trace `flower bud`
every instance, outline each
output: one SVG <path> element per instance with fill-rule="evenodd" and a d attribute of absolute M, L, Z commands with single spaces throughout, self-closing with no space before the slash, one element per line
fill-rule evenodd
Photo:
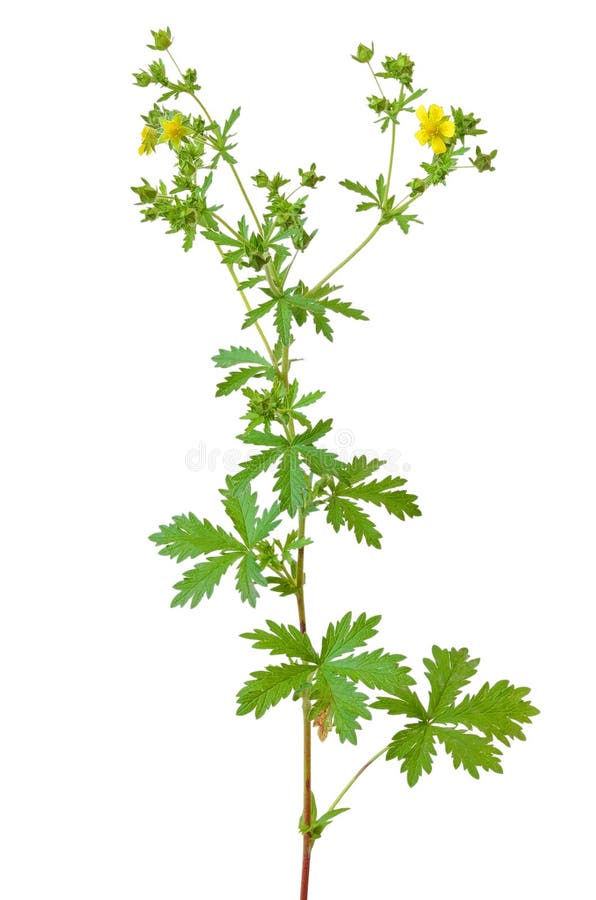
<path fill-rule="evenodd" d="M 360 42 L 357 49 L 356 54 L 351 58 L 360 63 L 368 63 L 373 58 L 374 52 L 374 43 L 372 43 L 370 48 Z"/>
<path fill-rule="evenodd" d="M 169 27 L 164 30 L 151 31 L 155 43 L 147 45 L 151 50 L 163 51 L 168 49 L 172 43 L 172 38 L 170 29 Z"/>

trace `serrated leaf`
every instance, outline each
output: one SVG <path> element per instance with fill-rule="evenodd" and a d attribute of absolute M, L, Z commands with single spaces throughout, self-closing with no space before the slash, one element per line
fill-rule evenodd
<path fill-rule="evenodd" d="M 296 436 L 293 442 L 294 446 L 307 445 L 311 445 L 325 436 L 331 431 L 333 424 L 333 419 L 328 419 L 326 420 L 321 420 L 318 422 L 311 428 Z"/>
<path fill-rule="evenodd" d="M 242 552 L 227 552 L 210 558 L 198 564 L 192 569 L 184 573 L 182 580 L 173 586 L 178 592 L 172 601 L 171 606 L 184 606 L 190 599 L 193 609 L 203 597 L 210 597 L 223 576 L 234 562 L 241 558 Z"/>
<path fill-rule="evenodd" d="M 315 719 L 325 712 L 327 720 L 332 723 L 342 743 L 346 741 L 353 744 L 357 743 L 356 732 L 361 729 L 359 718 L 368 719 L 372 717 L 367 705 L 368 697 L 357 690 L 353 682 L 331 671 L 324 665 L 318 669 L 312 693 L 314 704 L 311 711 L 311 718 Z"/>
<path fill-rule="evenodd" d="M 368 477 L 380 468 L 387 461 L 376 459 L 369 460 L 364 455 L 353 458 L 349 463 L 345 464 L 344 470 L 341 479 L 350 485 L 354 485 Z"/>
<path fill-rule="evenodd" d="M 396 733 L 393 737 L 386 755 L 387 760 L 394 758 L 402 760 L 401 771 L 407 773 L 408 786 L 412 787 L 417 783 L 423 772 L 430 773 L 432 769 L 433 757 L 437 755 L 434 746 L 434 736 L 432 727 L 425 723 L 413 723 L 406 725 L 402 731 Z"/>
<path fill-rule="evenodd" d="M 368 317 L 364 312 L 364 311 L 353 306 L 349 302 L 336 299 L 324 300 L 322 304 L 325 309 L 332 311 L 345 317 L 363 321 L 369 321 Z"/>
<path fill-rule="evenodd" d="M 421 515 L 420 510 L 416 503 L 417 497 L 402 490 L 395 490 L 406 483 L 405 479 L 395 476 L 388 476 L 380 481 L 375 480 L 365 483 L 353 484 L 347 487 L 342 485 L 338 486 L 337 491 L 342 497 L 348 497 L 384 507 L 389 514 L 394 515 L 403 521 L 406 515 L 412 518 Z"/>
<path fill-rule="evenodd" d="M 463 688 L 475 674 L 479 663 L 479 659 L 470 659 L 467 648 L 446 650 L 435 645 L 432 649 L 433 659 L 425 658 L 426 676 L 431 686 L 428 710 L 429 719 L 440 716 L 455 700 Z"/>
<path fill-rule="evenodd" d="M 299 508 L 305 501 L 308 491 L 308 485 L 306 475 L 301 467 L 297 448 L 289 447 L 283 455 L 276 471 L 275 490 L 279 493 L 281 510 L 287 510 L 290 516 L 294 516 Z"/>
<path fill-rule="evenodd" d="M 236 581 L 237 588 L 243 601 L 248 601 L 250 605 L 254 607 L 259 594 L 256 585 L 267 586 L 269 582 L 260 569 L 254 554 L 248 553 L 241 559 L 237 570 Z"/>
<path fill-rule="evenodd" d="M 302 408 L 313 404 L 319 400 L 325 395 L 324 391 L 316 390 L 318 391 L 311 392 L 304 395 L 296 402 L 293 405 L 293 409 Z"/>
<path fill-rule="evenodd" d="M 149 539 L 162 548 L 159 552 L 180 562 L 188 558 L 194 558 L 202 554 L 206 554 L 217 551 L 241 549 L 240 543 L 231 535 L 219 526 L 214 526 L 207 520 L 200 520 L 193 514 L 174 516 L 172 524 L 160 526 L 159 531 L 151 535 Z"/>
<path fill-rule="evenodd" d="M 381 649 L 372 651 L 365 651 L 359 654 L 345 657 L 341 659 L 328 661 L 325 665 L 327 670 L 346 677 L 356 682 L 361 682 L 368 688 L 391 692 L 407 685 L 415 683 L 409 674 L 410 668 L 398 664 L 405 658 L 403 655 L 386 653 Z"/>
<path fill-rule="evenodd" d="M 265 712 L 295 691 L 302 689 L 306 684 L 315 667 L 309 664 L 299 663 L 285 663 L 277 666 L 269 666 L 265 670 L 251 673 L 251 678 L 238 693 L 238 704 L 237 715 L 244 715 L 254 711 L 257 719 L 261 717 Z"/>
<path fill-rule="evenodd" d="M 358 544 L 364 538 L 367 545 L 377 548 L 381 548 L 381 534 L 367 514 L 358 506 L 352 500 L 332 493 L 327 502 L 327 520 L 337 532 L 341 526 L 345 525 L 349 530 L 353 530 Z"/>
<path fill-rule="evenodd" d="M 254 455 L 240 464 L 241 471 L 232 476 L 231 483 L 235 489 L 241 489 L 261 474 L 268 470 L 279 458 L 283 451 L 282 448 L 274 447 L 263 451 L 262 453 Z"/>
<path fill-rule="evenodd" d="M 378 633 L 376 627 L 382 619 L 380 615 L 367 617 L 365 613 L 361 614 L 352 622 L 352 613 L 348 612 L 344 617 L 335 624 L 330 623 L 322 642 L 321 661 L 333 660 L 358 648 L 365 646 L 368 641 Z"/>
<path fill-rule="evenodd" d="M 253 366 L 245 368 L 242 368 L 230 373 L 223 382 L 218 383 L 216 394 L 217 397 L 228 395 L 235 391 L 240 390 L 252 377 L 262 377 L 267 374 L 267 369 L 261 366 L 258 367 Z"/>
<path fill-rule="evenodd" d="M 502 680 L 491 686 L 486 682 L 475 695 L 468 695 L 456 706 L 445 711 L 439 716 L 435 716 L 435 721 L 464 725 L 467 728 L 474 728 L 481 732 L 490 740 L 495 738 L 507 746 L 511 745 L 509 739 L 526 740 L 521 725 L 531 723 L 531 718 L 540 712 L 525 698 L 529 693 L 529 689 L 524 687 L 516 688 L 506 680 Z"/>
<path fill-rule="evenodd" d="M 286 298 L 282 297 L 276 301 L 277 305 L 274 319 L 280 342 L 285 346 L 290 345 L 291 331 L 291 318 L 292 320 L 291 308 Z"/>
<path fill-rule="evenodd" d="M 278 503 L 274 503 L 268 510 L 264 510 L 260 518 L 256 520 L 253 537 L 253 546 L 264 539 L 279 525 L 281 520 L 278 518 L 280 511 L 280 507 Z"/>
<path fill-rule="evenodd" d="M 291 658 L 298 658 L 305 662 L 318 663 L 319 657 L 312 644 L 309 636 L 292 625 L 279 624 L 267 619 L 266 623 L 269 630 L 256 629 L 252 632 L 241 634 L 241 637 L 254 641 L 253 648 L 268 650 L 273 655 L 285 655 Z"/>
<path fill-rule="evenodd" d="M 248 486 L 241 489 L 232 489 L 228 480 L 228 487 L 221 491 L 224 498 L 223 503 L 225 510 L 247 547 L 253 548 L 255 541 L 254 537 L 257 517 L 257 497 Z"/>
<path fill-rule="evenodd" d="M 339 182 L 340 185 L 351 191 L 367 197 L 374 201 L 374 205 L 378 205 L 377 198 L 372 190 L 358 182 L 347 179 L 345 179 Z"/>
<path fill-rule="evenodd" d="M 461 765 L 474 778 L 479 779 L 478 768 L 499 773 L 503 771 L 500 762 L 501 751 L 492 745 L 488 739 L 459 729 L 443 728 L 434 728 L 435 737 L 444 745 L 446 751 L 452 758 L 455 770 Z"/>
<path fill-rule="evenodd" d="M 239 365 L 253 363 L 265 367 L 270 367 L 269 362 L 259 353 L 249 348 L 232 346 L 229 350 L 220 349 L 218 353 L 211 358 L 219 368 L 227 368 Z"/>
<path fill-rule="evenodd" d="M 255 324 L 258 320 L 271 311 L 277 304 L 276 298 L 266 301 L 254 308 L 246 314 L 242 327 L 242 329 L 248 328 Z"/>
<path fill-rule="evenodd" d="M 412 691 L 407 687 L 401 687 L 393 692 L 395 696 L 387 697 L 381 697 L 369 705 L 373 708 L 383 710 L 392 715 L 403 715 L 407 717 L 422 720 L 426 720 L 426 710 L 416 693 Z"/>

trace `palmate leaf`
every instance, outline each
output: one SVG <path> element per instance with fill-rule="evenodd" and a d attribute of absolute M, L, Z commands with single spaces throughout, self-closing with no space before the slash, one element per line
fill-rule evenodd
<path fill-rule="evenodd" d="M 309 636 L 292 625 L 278 624 L 271 620 L 266 621 L 269 631 L 255 628 L 254 632 L 240 634 L 242 638 L 254 641 L 253 646 L 257 649 L 269 650 L 272 655 L 285 655 L 291 658 L 298 658 L 305 662 L 319 663 L 319 657 L 312 644 Z"/>
<path fill-rule="evenodd" d="M 160 530 L 149 537 L 156 545 L 161 547 L 160 554 L 169 556 L 179 562 L 205 554 L 220 551 L 242 549 L 242 545 L 234 537 L 219 526 L 214 526 L 207 520 L 200 520 L 192 513 L 185 515 L 174 516 L 172 524 L 160 526 Z"/>
<path fill-rule="evenodd" d="M 237 715 L 244 715 L 254 711 L 257 719 L 263 716 L 265 712 L 295 691 L 299 691 L 309 686 L 309 678 L 315 669 L 313 665 L 305 663 L 285 663 L 275 666 L 269 666 L 264 670 L 251 673 L 251 678 L 238 693 L 238 704 Z"/>
<path fill-rule="evenodd" d="M 539 712 L 526 699 L 528 688 L 516 688 L 507 681 L 501 681 L 492 686 L 485 684 L 476 695 L 468 695 L 457 705 L 457 698 L 476 671 L 479 660 L 470 658 L 467 649 L 444 649 L 434 646 L 432 659 L 425 659 L 427 677 L 431 687 L 428 706 L 426 710 L 416 694 L 407 687 L 400 687 L 390 696 L 381 697 L 371 704 L 371 708 L 382 709 L 393 715 L 401 715 L 420 721 L 408 724 L 394 735 L 386 759 L 395 757 L 402 760 L 402 771 L 408 772 L 408 784 L 414 785 L 423 771 L 430 772 L 435 739 L 440 742 L 451 757 L 455 768 L 462 766 L 472 777 L 479 778 L 479 769 L 501 773 L 501 750 L 493 745 L 493 738 L 508 746 L 511 738 L 525 739 L 521 725 L 529 722 Z M 470 729 L 476 729 L 484 734 L 480 735 Z M 464 727 L 447 727 L 452 724 Z"/>
<path fill-rule="evenodd" d="M 231 482 L 234 489 L 241 489 L 247 486 L 250 482 L 269 469 L 279 458 L 283 452 L 282 448 L 274 447 L 261 452 L 240 463 L 240 471 L 231 477 Z"/>

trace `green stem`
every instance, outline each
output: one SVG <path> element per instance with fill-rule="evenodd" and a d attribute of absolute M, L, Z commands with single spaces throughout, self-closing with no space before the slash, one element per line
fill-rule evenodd
<path fill-rule="evenodd" d="M 396 123 L 392 122 L 391 144 L 387 178 L 386 179 L 386 186 L 384 199 L 386 203 L 389 196 L 390 186 L 394 159 L 396 132 Z"/>
<path fill-rule="evenodd" d="M 262 226 L 241 179 L 234 164 L 227 162 L 230 168 L 250 212 L 255 222 L 260 233 L 262 233 Z M 197 103 L 207 119 L 209 124 L 213 124 L 214 121 L 207 109 L 195 92 L 196 91 L 186 91 Z M 172 62 L 178 71 L 182 78 L 184 78 L 183 74 L 176 60 L 168 49 L 167 52 Z"/>
<path fill-rule="evenodd" d="M 259 323 L 255 321 L 254 325 L 266 349 L 273 366 L 279 374 L 278 366 L 272 349 L 266 336 Z M 233 268 L 233 263 L 226 263 L 226 266 L 232 277 L 248 312 L 252 312 L 252 307 L 243 289 L 240 288 L 240 282 Z M 220 255 L 223 260 L 224 254 L 220 247 L 216 245 Z"/>
<path fill-rule="evenodd" d="M 239 240 L 242 241 L 242 237 L 224 218 L 213 212 L 211 212 L 210 215 L 226 228 L 231 234 Z"/>
<path fill-rule="evenodd" d="M 307 296 L 314 294 L 320 288 L 329 281 L 329 279 L 351 261 L 376 235 L 383 225 L 379 221 L 374 228 L 360 244 L 347 256 L 337 265 L 318 281 L 316 285 L 309 291 Z"/>
<path fill-rule="evenodd" d="M 384 747 L 361 767 L 339 794 L 329 808 L 327 812 L 334 811 L 342 799 L 356 781 L 364 772 L 368 767 L 384 754 L 386 753 L 390 745 Z"/>

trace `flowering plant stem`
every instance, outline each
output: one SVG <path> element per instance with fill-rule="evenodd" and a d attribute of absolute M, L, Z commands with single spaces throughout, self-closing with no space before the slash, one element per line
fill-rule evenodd
<path fill-rule="evenodd" d="M 484 133 L 476 117 L 452 106 L 450 117 L 437 105 L 412 107 L 426 91 L 412 88 L 414 62 L 405 54 L 385 58 L 376 71 L 371 64 L 375 48 L 360 44 L 353 59 L 368 66 L 379 94 L 367 98 L 383 134 L 389 130 L 388 168 L 370 186 L 345 178 L 339 185 L 358 196 L 357 213 L 375 213 L 374 225 L 365 238 L 310 288 L 300 279 L 291 284 L 289 275 L 316 235 L 307 229 L 306 206 L 309 193 L 325 180 L 314 165 L 298 171 L 298 185 L 286 191 L 291 179 L 259 170 L 252 180 L 266 196 L 264 212 L 258 213 L 237 168 L 233 127 L 241 111 L 235 108 L 224 121 L 212 117 L 201 97 L 195 69 L 183 70 L 171 53 L 172 34 L 167 28 L 153 32 L 152 50 L 166 53 L 178 76 L 171 78 L 161 57 L 134 75 L 139 87 L 157 86 L 161 96 L 144 117 L 140 155 L 149 155 L 166 144 L 175 159 L 171 186 L 143 181 L 133 188 L 146 221 L 164 220 L 170 233 L 182 233 L 184 250 L 190 251 L 198 235 L 213 243 L 245 308 L 243 328 L 257 333 L 267 355 L 251 347 L 237 346 L 219 350 L 212 361 L 228 374 L 217 386 L 217 397 L 240 393 L 247 403 L 239 440 L 253 449 L 221 491 L 225 525 L 216 525 L 193 514 L 176 516 L 150 537 L 163 554 L 176 560 L 199 559 L 176 584 L 172 607 L 194 607 L 211 596 L 228 570 L 235 569 L 239 598 L 254 607 L 264 587 L 279 597 L 280 616 L 286 619 L 286 598 L 296 598 L 298 625 L 267 619 L 266 626 L 240 636 L 285 661 L 252 673 L 238 693 L 238 714 L 260 717 L 287 697 L 301 703 L 303 728 L 303 794 L 299 830 L 302 836 L 300 900 L 308 900 L 312 848 L 335 818 L 348 810 L 338 806 L 357 779 L 379 758 L 397 759 L 410 787 L 431 770 L 437 746 L 442 746 L 458 767 L 477 779 L 480 770 L 501 773 L 501 745 L 524 738 L 522 727 L 538 712 L 527 699 L 528 691 L 504 681 L 484 685 L 474 694 L 461 695 L 479 666 L 466 649 L 434 647 L 424 663 L 430 690 L 426 704 L 419 696 L 403 654 L 367 649 L 382 616 L 347 611 L 318 638 L 308 632 L 305 602 L 305 551 L 310 541 L 306 518 L 322 512 L 335 532 L 351 531 L 357 542 L 380 549 L 382 536 L 367 510 L 374 506 L 403 521 L 420 516 L 417 497 L 407 491 L 405 478 L 386 473 L 374 479 L 385 461 L 359 456 L 346 462 L 320 443 L 332 429 L 333 419 L 311 420 L 309 409 L 325 396 L 321 389 L 302 394 L 290 350 L 302 328 L 310 323 L 326 340 L 333 341 L 332 319 L 366 320 L 365 312 L 340 297 L 331 279 L 364 249 L 384 227 L 395 224 L 404 235 L 420 220 L 408 211 L 432 186 L 445 184 L 467 152 L 466 137 Z M 371 719 L 375 709 L 407 720 L 383 747 L 356 772 L 323 815 L 318 813 L 312 786 L 312 734 L 355 744 L 363 723 Z M 434 150 L 399 202 L 392 193 L 398 122 L 414 111 L 419 121 L 418 142 Z M 223 165 L 231 171 L 245 211 L 233 225 L 214 196 L 216 175 Z M 275 501 L 267 510 L 259 507 L 258 481 L 272 471 Z M 470 165 L 480 172 L 492 171 L 496 150 L 486 155 L 478 147 Z M 164 104 L 187 97 L 196 102 L 198 116 Z M 395 97 L 387 96 L 380 82 L 395 86 Z M 363 689 L 378 693 L 374 701 Z"/>

